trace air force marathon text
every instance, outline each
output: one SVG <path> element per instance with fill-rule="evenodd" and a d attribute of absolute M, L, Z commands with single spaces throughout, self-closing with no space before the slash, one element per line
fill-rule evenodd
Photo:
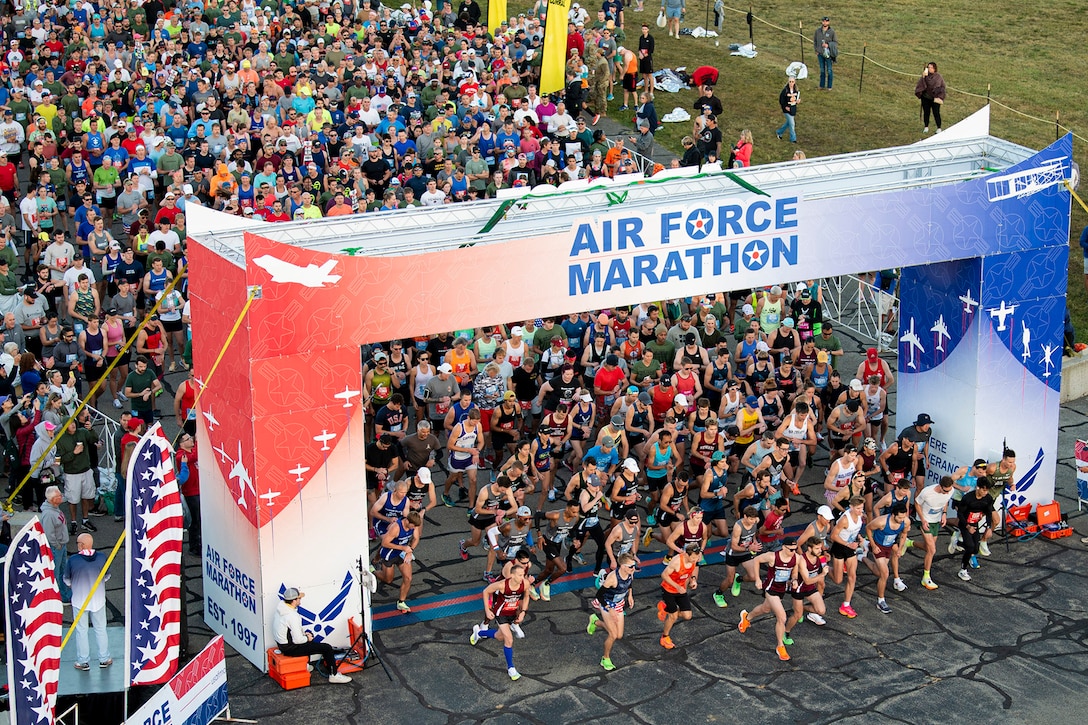
<path fill-rule="evenodd" d="M 570 296 L 721 277 L 744 271 L 757 272 L 762 269 L 796 265 L 798 261 L 798 196 L 778 198 L 759 198 L 749 201 L 728 200 L 721 203 L 662 210 L 652 214 L 634 213 L 607 215 L 573 225 L 568 277 Z"/>

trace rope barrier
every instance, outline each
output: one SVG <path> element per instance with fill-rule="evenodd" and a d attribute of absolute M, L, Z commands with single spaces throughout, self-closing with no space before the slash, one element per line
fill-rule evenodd
<path fill-rule="evenodd" d="M 970 97 L 987 100 L 987 102 L 1000 107 L 1026 119 L 1049 125 L 1053 123 L 1058 128 L 1083 142 L 1088 142 L 1088 138 L 1078 134 L 1068 127 L 1063 125 L 1059 122 L 1041 118 L 1019 110 L 1007 104 L 997 100 L 991 95 L 981 94 L 946 85 L 948 91 Z M 752 13 L 751 18 L 768 27 L 789 35 L 808 41 L 808 37 L 798 30 L 783 27 L 762 18 Z M 865 61 L 891 73 L 908 78 L 914 78 L 917 74 L 900 70 L 884 64 L 874 59 L 872 55 L 864 54 Z M 723 6 L 724 10 L 748 17 L 749 11 Z M 838 56 L 844 56 L 862 58 L 862 54 L 839 50 Z"/>
<path fill-rule="evenodd" d="M 168 285 L 164 288 L 162 296 L 155 303 L 122 347 L 118 354 L 99 379 L 91 388 L 61 427 L 59 432 L 54 438 L 51 445 L 32 463 L 27 473 L 20 483 L 13 489 L 8 497 L 2 504 L 2 508 L 10 513 L 14 510 L 13 502 L 20 491 L 32 477 L 32 473 L 49 455 L 50 450 L 55 448 L 56 443 L 66 435 L 69 424 L 76 420 L 81 412 L 87 407 L 87 400 L 103 385 L 107 383 L 114 369 L 125 359 L 125 355 L 138 337 L 139 333 L 145 328 L 151 316 L 157 313 L 163 300 L 175 287 L 181 279 L 181 275 L 175 275 Z"/>

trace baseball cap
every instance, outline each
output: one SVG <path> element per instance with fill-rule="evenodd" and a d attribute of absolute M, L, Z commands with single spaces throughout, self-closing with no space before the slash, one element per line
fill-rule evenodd
<path fill-rule="evenodd" d="M 522 506 L 517 509 L 516 515 L 519 517 L 528 517 L 532 516 L 532 510 L 527 506 Z"/>
<path fill-rule="evenodd" d="M 720 451 L 715 451 L 712 455 L 711 459 L 713 463 L 714 462 L 722 460 L 726 457 L 724 452 Z"/>
<path fill-rule="evenodd" d="M 610 436 L 604 436 L 602 440 L 602 447 L 611 447 L 615 445 L 615 439 Z"/>
<path fill-rule="evenodd" d="M 452 366 L 448 363 L 444 363 L 437 368 L 440 373 L 452 373 L 453 371 Z"/>
<path fill-rule="evenodd" d="M 645 392 L 641 392 L 638 396 L 638 401 L 644 404 L 648 405 L 652 403 L 652 397 L 649 393 Z"/>
<path fill-rule="evenodd" d="M 504 394 L 503 399 L 506 400 L 511 400 L 516 398 L 516 392 L 507 390 Z"/>
<path fill-rule="evenodd" d="M 828 520 L 833 520 L 834 516 L 831 507 L 824 505 L 819 507 L 817 511 L 817 515 L 824 518 Z"/>
<path fill-rule="evenodd" d="M 128 421 L 127 425 L 129 430 L 133 431 L 137 430 L 143 422 L 141 418 L 133 417 Z"/>
<path fill-rule="evenodd" d="M 301 595 L 300 591 L 294 587 L 287 587 L 281 594 L 281 599 L 286 602 L 294 601 L 294 600 L 298 599 Z"/>
<path fill-rule="evenodd" d="M 758 403 L 758 397 L 750 395 L 746 398 L 745 402 L 747 406 L 752 407 L 756 407 Z"/>
<path fill-rule="evenodd" d="M 742 308 L 742 315 L 754 315 L 754 309 L 752 305 L 746 303 Z"/>
<path fill-rule="evenodd" d="M 688 401 L 687 396 L 683 394 L 679 394 L 674 397 L 674 403 L 683 406 L 688 406 Z"/>
<path fill-rule="evenodd" d="M 580 400 L 584 402 L 591 402 L 593 398 L 591 393 L 586 392 L 588 393 L 584 393 L 580 396 Z"/>
<path fill-rule="evenodd" d="M 828 363 L 828 352 L 821 350 L 817 354 L 817 363 Z"/>
<path fill-rule="evenodd" d="M 878 359 L 878 352 L 876 348 L 869 347 L 866 352 L 867 360 L 874 361 Z"/>
<path fill-rule="evenodd" d="M 620 414 L 616 414 L 611 417 L 610 421 L 613 426 L 622 427 L 625 422 L 624 416 Z"/>
<path fill-rule="evenodd" d="M 628 457 L 623 462 L 623 468 L 629 471 L 637 473 L 640 471 L 639 465 L 635 459 Z"/>
<path fill-rule="evenodd" d="M 851 390 L 856 391 L 863 391 L 863 385 L 860 380 L 856 378 L 851 380 L 849 386 Z"/>
<path fill-rule="evenodd" d="M 514 326 L 511 330 L 511 336 L 521 336 L 524 332 L 523 327 L 519 326 Z"/>
<path fill-rule="evenodd" d="M 44 425 L 46 431 L 51 431 L 55 430 L 56 426 L 52 423 L 48 421 L 46 421 Z"/>

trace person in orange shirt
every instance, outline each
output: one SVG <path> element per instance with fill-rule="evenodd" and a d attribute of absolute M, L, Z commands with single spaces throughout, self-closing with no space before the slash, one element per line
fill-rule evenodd
<path fill-rule="evenodd" d="M 620 161 L 621 153 L 624 149 L 622 137 L 617 137 L 613 146 L 607 150 L 604 161 L 610 177 L 615 175 L 616 168 Z"/>
<path fill-rule="evenodd" d="M 697 587 L 698 571 L 697 564 L 702 552 L 700 544 L 693 542 L 686 545 L 683 551 L 672 559 L 661 574 L 662 601 L 657 604 L 658 619 L 665 623 L 660 641 L 661 646 L 667 649 L 672 649 L 676 646 L 670 638 L 671 629 L 678 619 L 691 620 L 692 614 L 690 592 Z"/>
<path fill-rule="evenodd" d="M 334 203 L 326 212 L 325 217 L 349 215 L 353 213 L 352 205 L 346 201 L 345 196 L 342 192 L 338 192 L 334 197 Z"/>
<path fill-rule="evenodd" d="M 639 64 L 635 53 L 621 46 L 617 48 L 617 60 L 616 65 L 622 72 L 623 104 L 620 110 L 628 110 L 629 106 L 629 95 L 637 93 L 636 88 L 638 68 Z"/>

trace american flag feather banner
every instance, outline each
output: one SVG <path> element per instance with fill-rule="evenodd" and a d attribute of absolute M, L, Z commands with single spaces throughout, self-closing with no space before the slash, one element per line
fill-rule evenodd
<path fill-rule="evenodd" d="M 59 676 L 63 610 L 56 578 L 63 574 L 55 571 L 53 555 L 39 520 L 35 516 L 14 538 L 8 551 L 4 569 L 6 594 L 7 645 L 10 721 L 14 725 L 36 725 L 40 723 L 54 723 Z"/>
<path fill-rule="evenodd" d="M 126 576 L 125 657 L 128 685 L 149 685 L 167 682 L 177 668 L 180 653 L 181 583 L 182 540 L 184 524 L 179 488 L 173 468 L 173 449 L 157 422 L 137 443 L 128 465 L 128 497 L 126 503 Z"/>

